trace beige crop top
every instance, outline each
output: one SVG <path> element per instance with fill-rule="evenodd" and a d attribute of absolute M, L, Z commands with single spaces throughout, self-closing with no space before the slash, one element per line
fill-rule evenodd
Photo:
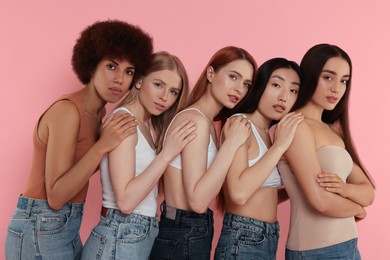
<path fill-rule="evenodd" d="M 290 224 L 290 228 L 286 247 L 291 250 L 305 250 L 316 249 L 344 242 L 358 237 L 356 223 L 354 217 L 344 218 L 336 218 L 323 215 L 312 208 L 299 186 L 296 179 L 289 166 L 287 161 L 281 161 L 278 165 L 282 180 L 290 198 L 291 205 Z M 353 164 L 353 162 L 349 154 L 345 149 L 338 146 L 328 145 L 317 149 L 317 157 L 321 168 L 329 172 L 336 173 L 345 181 L 351 172 Z"/>

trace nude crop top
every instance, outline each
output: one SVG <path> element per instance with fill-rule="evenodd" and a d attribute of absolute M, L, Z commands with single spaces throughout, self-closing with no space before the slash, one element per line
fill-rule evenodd
<path fill-rule="evenodd" d="M 257 142 L 259 149 L 259 153 L 257 157 L 248 161 L 248 163 L 249 167 L 253 166 L 256 163 L 261 159 L 268 150 L 268 149 L 252 121 L 249 120 L 250 124 L 251 124 L 251 128 Z M 268 177 L 265 181 L 261 186 L 261 188 L 269 187 L 274 188 L 280 188 L 282 187 L 282 183 L 280 175 L 278 170 L 277 167 L 274 167 Z M 244 114 L 239 113 L 237 114 L 232 115 L 234 116 L 243 116 L 246 118 L 248 117 Z"/>
<path fill-rule="evenodd" d="M 287 161 L 282 161 L 278 164 L 284 185 L 290 198 L 291 205 L 290 224 L 290 228 L 286 247 L 291 250 L 305 250 L 316 249 L 341 243 L 358 237 L 356 223 L 354 217 L 344 218 L 337 218 L 326 216 L 313 209 L 306 198 L 289 166 Z M 348 152 L 343 148 L 332 145 L 328 145 L 317 149 L 316 154 L 321 168 L 329 172 L 336 173 L 345 181 L 352 169 L 353 162 Z"/>
<path fill-rule="evenodd" d="M 137 128 L 138 141 L 135 148 L 136 150 L 136 171 L 135 176 L 140 175 L 149 165 L 153 161 L 156 156 L 156 152 L 154 148 L 151 147 L 143 135 L 138 126 Z M 108 162 L 108 157 L 106 154 L 103 158 L 100 164 L 100 169 L 102 188 L 102 205 L 107 208 L 111 208 L 118 209 L 113 189 L 110 178 Z M 157 201 L 158 189 L 156 184 L 145 198 L 134 210 L 133 213 L 152 217 L 156 217 L 157 207 Z M 115 109 L 112 113 L 119 111 L 124 111 L 133 115 L 128 109 L 123 107 L 118 107 L 120 108 Z"/>
<path fill-rule="evenodd" d="M 208 146 L 207 161 L 207 169 L 209 168 L 213 161 L 216 155 L 218 150 L 216 146 L 213 141 L 212 135 L 210 133 L 210 141 Z M 197 111 L 200 113 L 208 120 L 207 118 L 199 109 L 195 108 L 187 108 L 177 113 L 170 123 L 164 136 L 164 138 L 163 142 L 165 143 L 166 135 L 172 123 L 178 115 L 186 111 L 193 110 Z M 182 169 L 182 167 L 181 154 L 178 154 L 170 163 L 169 165 L 173 167 L 178 169 Z"/>

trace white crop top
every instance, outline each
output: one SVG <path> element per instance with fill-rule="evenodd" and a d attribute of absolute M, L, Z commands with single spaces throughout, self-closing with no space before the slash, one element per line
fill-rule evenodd
<path fill-rule="evenodd" d="M 268 149 L 265 144 L 252 121 L 249 120 L 250 124 L 251 124 L 251 128 L 257 142 L 259 149 L 259 153 L 257 157 L 248 161 L 248 163 L 249 167 L 253 166 L 256 163 L 261 159 L 268 150 Z M 274 167 L 268 177 L 262 185 L 261 187 L 263 188 L 268 187 L 276 188 L 280 188 L 282 187 L 282 183 L 280 175 L 278 170 L 277 167 Z M 248 117 L 244 114 L 236 114 L 232 116 L 239 116 L 239 115 L 243 116 L 246 118 Z"/>
<path fill-rule="evenodd" d="M 214 142 L 213 141 L 212 135 L 210 133 L 210 141 L 208 146 L 207 161 L 207 169 L 209 168 L 213 161 L 216 155 L 218 150 Z M 178 154 L 170 163 L 169 165 L 173 167 L 178 169 L 182 169 L 182 167 L 181 154 Z M 195 108 L 187 108 L 177 113 L 170 123 L 164 136 L 164 141 L 163 141 L 165 144 L 166 135 L 172 123 L 177 116 L 178 115 L 186 111 L 193 110 L 197 111 L 200 113 L 207 119 L 207 118 L 199 109 Z"/>
<path fill-rule="evenodd" d="M 135 166 L 136 170 L 135 176 L 140 175 L 149 165 L 153 161 L 156 156 L 156 152 L 154 148 L 151 147 L 143 135 L 138 127 L 137 128 L 138 141 L 135 148 L 136 150 L 136 162 Z M 108 163 L 108 157 L 109 156 L 105 155 L 102 160 L 100 164 L 100 172 L 102 188 L 102 205 L 107 208 L 113 208 L 118 209 L 113 189 L 110 178 Z M 155 186 L 140 204 L 134 209 L 133 213 L 154 217 L 156 216 L 157 208 L 157 201 L 158 189 L 156 184 Z M 112 113 L 119 111 L 124 111 L 133 115 L 126 107 L 120 107 L 115 109 Z"/>

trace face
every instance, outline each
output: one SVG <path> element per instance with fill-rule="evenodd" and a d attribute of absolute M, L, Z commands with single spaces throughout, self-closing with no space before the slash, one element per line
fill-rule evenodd
<path fill-rule="evenodd" d="M 124 60 L 110 59 L 103 59 L 98 65 L 95 72 L 91 78 L 91 82 L 96 90 L 98 94 L 103 100 L 107 102 L 114 103 L 120 100 L 128 90 L 132 82 L 134 75 L 135 69 L 133 64 L 129 62 Z"/>
<path fill-rule="evenodd" d="M 329 59 L 325 64 L 321 73 L 319 77 L 317 87 L 313 96 L 311 102 L 321 107 L 326 110 L 333 110 L 343 96 L 346 90 L 347 84 L 350 78 L 350 69 L 349 65 L 347 61 L 339 57 L 335 57 Z"/>
<path fill-rule="evenodd" d="M 269 79 L 263 94 L 259 102 L 257 110 L 263 115 L 268 118 L 272 120 L 280 120 L 283 116 L 289 112 L 296 101 L 298 96 L 300 81 L 298 74 L 292 69 L 288 68 L 281 68 L 275 70 L 271 75 Z"/>
<path fill-rule="evenodd" d="M 181 78 L 177 72 L 169 70 L 162 70 L 160 71 L 152 72 L 135 85 L 139 90 L 138 97 L 141 103 L 148 112 L 153 115 L 159 115 L 166 111 L 174 104 L 178 97 L 181 91 L 182 87 L 182 82 Z"/>
<path fill-rule="evenodd" d="M 207 76 L 208 80 L 211 84 L 211 93 L 217 101 L 221 103 L 225 107 L 231 109 L 240 102 L 247 93 L 252 84 L 252 79 L 254 71 L 252 65 L 248 61 L 244 60 L 236 60 L 227 64 L 221 68 L 217 72 L 210 66 L 207 71 Z"/>

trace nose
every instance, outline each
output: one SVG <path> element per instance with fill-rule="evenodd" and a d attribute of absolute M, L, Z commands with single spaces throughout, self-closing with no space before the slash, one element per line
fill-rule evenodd
<path fill-rule="evenodd" d="M 168 90 L 164 90 L 166 91 L 163 91 L 161 97 L 160 98 L 163 102 L 167 102 L 168 98 L 169 91 Z"/>
<path fill-rule="evenodd" d="M 279 95 L 278 100 L 284 103 L 286 103 L 288 98 L 288 91 L 286 90 L 282 91 L 281 91 Z"/>
<path fill-rule="evenodd" d="M 339 93 L 342 86 L 342 83 L 336 83 L 332 84 L 332 85 L 330 89 L 331 92 L 337 94 L 335 93 Z"/>
<path fill-rule="evenodd" d="M 123 73 L 122 73 L 118 71 L 115 76 L 114 81 L 115 83 L 122 84 L 123 82 L 123 75 L 124 77 Z"/>
<path fill-rule="evenodd" d="M 243 84 L 240 84 L 236 86 L 234 90 L 239 94 L 242 94 L 244 92 L 244 88 Z"/>

